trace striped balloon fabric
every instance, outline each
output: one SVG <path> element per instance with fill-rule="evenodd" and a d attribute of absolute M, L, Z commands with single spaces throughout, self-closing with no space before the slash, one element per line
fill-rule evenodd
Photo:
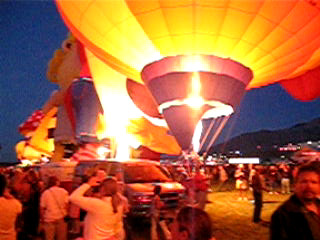
<path fill-rule="evenodd" d="M 41 110 L 37 110 L 32 113 L 32 114 L 24 123 L 20 124 L 18 129 L 21 134 L 25 136 L 26 135 L 31 132 L 35 131 L 36 129 L 39 125 L 41 121 L 44 117 L 44 115 L 42 111 Z"/>
<path fill-rule="evenodd" d="M 99 149 L 102 145 L 98 143 L 86 143 L 79 147 L 78 151 L 73 154 L 70 160 L 73 161 L 78 161 L 93 160 L 100 159 L 101 157 L 98 153 L 98 147 Z"/>

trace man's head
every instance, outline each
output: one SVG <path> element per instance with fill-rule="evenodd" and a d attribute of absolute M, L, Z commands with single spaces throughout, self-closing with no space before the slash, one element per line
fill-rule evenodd
<path fill-rule="evenodd" d="M 155 195 L 159 195 L 161 192 L 161 186 L 158 185 L 154 187 L 154 193 Z"/>
<path fill-rule="evenodd" d="M 48 180 L 47 188 L 54 187 L 52 186 L 57 186 L 59 185 L 59 181 L 57 177 L 55 176 L 50 176 L 48 179 Z"/>
<path fill-rule="evenodd" d="M 3 196 L 4 192 L 6 188 L 7 183 L 6 179 L 4 175 L 0 174 L 0 197 Z"/>
<path fill-rule="evenodd" d="M 172 239 L 179 240 L 207 240 L 211 239 L 212 235 L 212 225 L 211 220 L 208 214 L 204 211 L 198 208 L 188 207 L 183 207 L 179 212 L 176 218 L 173 223 L 172 228 Z"/>
<path fill-rule="evenodd" d="M 306 164 L 301 166 L 298 170 L 295 180 L 295 193 L 301 201 L 305 202 L 306 203 L 314 201 L 320 194 L 320 170 L 318 166 L 316 164 L 310 163 L 311 164 Z"/>

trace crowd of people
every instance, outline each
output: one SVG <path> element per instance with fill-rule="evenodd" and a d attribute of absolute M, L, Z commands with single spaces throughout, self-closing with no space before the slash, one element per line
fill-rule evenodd
<path fill-rule="evenodd" d="M 218 165 L 202 167 L 201 171 L 195 167 L 195 172 L 187 171 L 188 167 L 181 166 L 177 167 L 168 166 L 168 167 L 175 181 L 183 182 L 187 180 L 192 180 L 195 174 L 201 172 L 207 181 L 208 188 L 218 192 L 221 191 L 230 191 L 235 189 L 239 191 L 239 196 L 238 200 L 248 200 L 247 191 L 250 190 L 252 182 L 252 178 L 256 170 L 256 165 L 252 164 L 225 164 L 223 165 Z M 291 165 L 282 163 L 277 165 L 258 165 L 260 174 L 263 178 L 267 190 L 269 194 L 291 194 L 291 186 L 297 170 L 297 165 Z M 233 187 L 231 183 L 234 183 Z"/>
<path fill-rule="evenodd" d="M 270 227 L 270 240 L 287 240 L 296 239 L 302 240 L 306 239 L 315 240 L 320 239 L 320 162 L 315 161 L 299 165 L 290 165 L 282 163 L 277 165 L 254 165 L 250 164 L 246 165 L 241 164 L 235 165 L 230 164 L 206 167 L 204 167 L 201 174 L 197 169 L 194 174 L 187 171 L 188 167 L 171 168 L 170 170 L 175 179 L 185 185 L 191 202 L 203 209 L 200 203 L 198 195 L 201 188 L 197 183 L 197 179 L 203 179 L 202 183 L 207 181 L 207 188 L 212 191 L 229 191 L 234 190 L 238 191 L 238 201 L 248 200 L 248 192 L 252 192 L 254 206 L 252 222 L 264 225 Z M 285 194 L 291 197 L 280 206 L 273 214 L 270 222 L 261 219 L 261 213 L 263 205 L 263 192 L 270 194 Z"/>
<path fill-rule="evenodd" d="M 76 185 L 71 193 L 61 186 L 59 180 L 56 176 L 50 176 L 44 182 L 35 170 L 26 168 L 22 169 L 4 169 L 0 174 L 0 240 L 30 240 L 34 239 L 57 240 L 67 240 L 71 233 L 77 233 L 79 240 L 126 240 L 125 221 L 125 216 L 130 207 L 126 198 L 122 193 L 121 185 L 115 177 L 108 177 L 104 171 L 100 170 L 93 176 L 84 178 L 83 182 Z M 207 220 L 206 225 L 200 225 L 194 230 L 200 232 L 207 232 L 202 236 L 208 236 L 208 240 L 212 238 L 211 219 L 206 212 L 197 207 L 186 204 L 189 208 L 181 209 L 170 229 L 160 213 L 164 203 L 160 200 L 161 186 L 154 186 L 154 197 L 151 204 L 150 213 L 151 226 L 149 239 L 158 240 L 159 226 L 167 239 L 188 239 L 194 232 L 190 231 L 190 227 L 197 224 L 183 221 L 184 217 L 177 217 L 192 214 L 194 219 L 199 217 L 199 221 Z M 83 220 L 81 225 L 79 219 Z M 203 182 L 200 177 L 199 182 Z"/>
<path fill-rule="evenodd" d="M 282 164 L 277 166 L 249 165 L 223 165 L 202 169 L 197 165 L 189 172 L 184 167 L 169 169 L 174 179 L 185 186 L 187 196 L 184 204 L 179 210 L 172 223 L 168 227 L 166 219 L 162 219 L 161 212 L 163 205 L 161 198 L 161 186 L 155 186 L 150 211 L 150 240 L 158 240 L 159 229 L 161 230 L 165 239 L 208 240 L 213 239 L 212 224 L 209 216 L 205 211 L 208 191 L 212 190 L 219 191 L 236 189 L 239 193 L 239 201 L 245 201 L 251 189 L 254 201 L 254 209 L 252 221 L 256 223 L 264 222 L 260 217 L 263 205 L 263 191 L 272 194 L 294 194 L 273 213 L 270 224 L 270 240 L 301 239 L 320 239 L 320 166 L 317 162 L 303 165 L 299 167 Z M 83 240 L 126 240 L 126 230 L 125 217 L 130 209 L 127 198 L 123 195 L 121 186 L 115 177 L 108 177 L 104 171 L 99 171 L 94 175 L 75 185 L 74 189 L 70 193 L 59 185 L 59 179 L 54 176 L 50 176 L 45 183 L 34 169 L 3 169 L 0 173 L 0 239 L 7 240 L 16 239 L 21 240 L 27 239 L 64 240 L 68 239 L 68 231 L 74 233 L 81 234 Z M 80 219 L 84 220 L 81 226 Z"/>

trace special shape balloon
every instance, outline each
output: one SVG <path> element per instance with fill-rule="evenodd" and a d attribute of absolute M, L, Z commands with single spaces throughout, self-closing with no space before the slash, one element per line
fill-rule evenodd
<path fill-rule="evenodd" d="M 285 87 L 295 94 L 300 89 L 299 85 L 305 81 L 313 83 L 310 95 L 302 94 L 303 99 L 311 99 L 320 95 L 317 75 L 311 73 L 320 68 L 320 8 L 314 1 L 300 0 L 265 0 L 251 1 L 235 0 L 226 1 L 206 0 L 120 0 L 116 1 L 110 0 L 57 0 L 57 6 L 64 20 L 75 36 L 92 52 L 112 68 L 130 78 L 139 81 L 143 80 L 153 95 L 182 148 L 186 148 L 196 123 L 207 110 L 215 109 L 219 112 L 211 111 L 212 116 L 230 114 L 229 107 L 234 109 L 239 102 L 245 90 L 278 82 L 284 82 Z M 197 111 L 189 108 L 186 100 L 193 97 L 200 97 L 201 106 Z M 200 87 L 196 92 L 194 86 L 193 82 L 200 82 Z M 307 80 L 302 76 L 307 73 Z M 301 93 L 295 95 L 301 98 Z M 183 119 L 182 123 L 177 118 Z M 188 126 L 181 128 L 183 124 Z"/>

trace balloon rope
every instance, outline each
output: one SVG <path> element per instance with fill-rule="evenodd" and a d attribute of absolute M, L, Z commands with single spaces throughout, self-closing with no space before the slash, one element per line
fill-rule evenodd
<path fill-rule="evenodd" d="M 231 115 L 227 116 L 224 117 L 222 122 L 215 133 L 214 134 L 214 135 L 211 140 L 206 149 L 206 152 L 208 152 L 208 150 L 209 150 L 211 146 L 214 142 L 225 125 L 228 120 L 230 116 Z"/>

